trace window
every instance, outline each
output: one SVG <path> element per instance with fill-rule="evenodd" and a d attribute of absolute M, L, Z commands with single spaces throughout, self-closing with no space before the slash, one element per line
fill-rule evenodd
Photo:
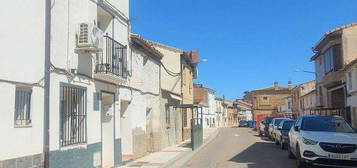
<path fill-rule="evenodd" d="M 268 96 L 263 96 L 262 99 L 262 103 L 265 104 L 269 104 L 269 100 Z"/>
<path fill-rule="evenodd" d="M 170 124 L 170 109 L 168 105 L 169 104 L 166 104 L 165 109 L 165 118 L 166 124 Z"/>
<path fill-rule="evenodd" d="M 15 96 L 15 125 L 18 126 L 23 126 L 30 125 L 31 123 L 31 109 L 30 107 L 31 103 L 31 99 L 32 89 L 28 87 L 22 87 L 18 86 L 16 87 Z"/>
<path fill-rule="evenodd" d="M 323 105 L 323 97 L 322 88 L 320 85 L 319 90 L 319 97 L 320 105 Z"/>
<path fill-rule="evenodd" d="M 288 105 L 288 109 L 291 109 L 291 102 L 289 100 Z"/>
<path fill-rule="evenodd" d="M 74 86 L 61 85 L 60 90 L 60 125 L 61 123 L 60 132 L 60 140 L 61 146 L 65 146 L 77 144 L 86 142 L 86 109 L 87 111 L 86 104 L 86 92 L 85 88 L 78 87 Z"/>
<path fill-rule="evenodd" d="M 343 64 L 342 51 L 342 47 L 340 43 L 329 48 L 323 55 L 324 62 L 325 66 L 324 65 L 325 74 L 341 69 Z"/>
<path fill-rule="evenodd" d="M 324 56 L 324 63 L 325 67 L 324 65 L 325 74 L 326 74 L 333 71 L 333 49 L 332 47 L 330 48 L 325 52 L 323 56 Z"/>
<path fill-rule="evenodd" d="M 188 126 L 187 117 L 187 110 L 185 107 L 183 110 L 183 123 L 184 127 L 187 127 Z"/>
<path fill-rule="evenodd" d="M 351 90 L 352 90 L 352 72 L 348 72 L 348 82 L 347 80 L 348 84 L 348 89 Z"/>

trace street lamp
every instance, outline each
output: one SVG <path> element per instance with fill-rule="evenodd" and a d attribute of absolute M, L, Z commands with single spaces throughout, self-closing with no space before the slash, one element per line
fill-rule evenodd
<path fill-rule="evenodd" d="M 202 58 L 204 59 L 201 59 L 198 61 L 203 63 L 208 61 L 208 59 Z"/>
<path fill-rule="evenodd" d="M 302 70 L 298 69 L 295 69 L 294 72 L 303 72 L 308 73 L 317 74 L 315 72 L 311 71 Z"/>

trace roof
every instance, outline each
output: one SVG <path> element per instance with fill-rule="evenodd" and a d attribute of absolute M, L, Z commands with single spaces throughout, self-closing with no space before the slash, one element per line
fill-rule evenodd
<path fill-rule="evenodd" d="M 312 56 L 310 60 L 312 61 L 316 59 L 320 54 L 318 53 L 325 42 L 330 41 L 332 36 L 337 35 L 339 35 L 338 36 L 342 34 L 342 30 L 352 27 L 357 25 L 357 22 L 353 22 L 353 23 L 345 25 L 342 26 L 328 31 L 324 33 L 323 37 L 317 42 L 313 48 L 313 51 L 317 51 L 317 53 L 316 53 Z"/>
<path fill-rule="evenodd" d="M 354 65 L 357 64 L 357 59 L 356 59 L 352 61 L 346 65 L 345 66 L 343 69 L 343 70 L 347 70 L 348 69 Z"/>
<path fill-rule="evenodd" d="M 143 48 L 148 51 L 152 54 L 160 59 L 163 58 L 164 55 L 159 51 L 153 47 L 153 45 L 146 40 L 145 40 L 138 35 L 136 34 L 131 34 L 131 40 L 135 43 L 139 45 Z"/>
<path fill-rule="evenodd" d="M 314 89 L 309 92 L 303 95 L 300 96 L 303 97 L 313 93 L 317 91 Z"/>
<path fill-rule="evenodd" d="M 315 82 L 315 80 L 311 80 L 297 85 L 293 88 L 293 89 L 297 88 L 309 83 L 314 82 Z"/>
<path fill-rule="evenodd" d="M 275 86 L 270 86 L 265 88 L 252 90 L 251 93 L 256 94 L 289 94 L 291 93 L 291 89 L 289 87 Z"/>
<path fill-rule="evenodd" d="M 213 89 L 205 87 L 201 84 L 194 83 L 194 88 L 202 88 L 208 90 L 210 92 L 214 93 L 217 92 Z"/>
<path fill-rule="evenodd" d="M 153 45 L 161 47 L 175 52 L 183 53 L 184 51 L 181 49 L 180 49 L 170 46 L 160 43 L 147 40 L 146 41 L 151 45 Z"/>

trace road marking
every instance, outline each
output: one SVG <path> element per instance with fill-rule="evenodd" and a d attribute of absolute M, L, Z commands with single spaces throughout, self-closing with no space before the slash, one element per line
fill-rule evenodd
<path fill-rule="evenodd" d="M 233 136 L 237 137 L 240 135 L 236 134 Z"/>

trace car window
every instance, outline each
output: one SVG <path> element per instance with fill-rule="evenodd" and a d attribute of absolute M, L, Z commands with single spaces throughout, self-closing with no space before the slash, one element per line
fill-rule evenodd
<path fill-rule="evenodd" d="M 292 127 L 294 123 L 294 121 L 286 121 L 282 122 L 282 130 L 290 130 L 291 126 Z"/>
<path fill-rule="evenodd" d="M 274 123 L 275 126 L 278 126 L 280 123 L 281 122 L 286 119 L 276 119 Z"/>
<path fill-rule="evenodd" d="M 302 124 L 302 125 L 301 129 L 307 131 L 312 131 L 331 132 L 349 133 L 353 133 L 354 131 L 351 127 L 345 120 L 340 118 L 324 117 L 308 117 L 310 118 L 305 118 Z"/>

